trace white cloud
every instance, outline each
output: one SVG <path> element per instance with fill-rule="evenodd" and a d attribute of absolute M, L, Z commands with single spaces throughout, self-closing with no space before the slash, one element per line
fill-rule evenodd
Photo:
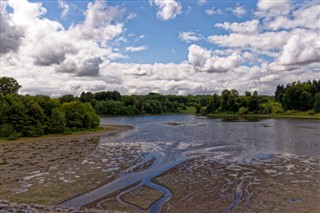
<path fill-rule="evenodd" d="M 220 57 L 213 54 L 212 53 L 212 52 L 201 47 L 196 45 L 191 45 L 188 49 L 189 53 L 188 58 L 190 62 L 194 67 L 197 71 L 209 72 L 209 73 L 230 71 L 240 66 L 241 62 L 241 58 L 237 53 L 233 53 L 232 55 L 224 57 Z"/>
<path fill-rule="evenodd" d="M 67 2 L 63 0 L 59 0 L 58 3 L 59 7 L 63 10 L 62 11 L 60 15 L 62 18 L 66 17 L 68 13 L 70 8 L 69 7 L 68 3 Z"/>
<path fill-rule="evenodd" d="M 192 41 L 199 41 L 203 39 L 203 36 L 194 32 L 186 31 L 188 32 L 179 32 L 179 38 L 183 41 L 189 42 Z"/>
<path fill-rule="evenodd" d="M 105 1 L 98 1 L 89 3 L 87 9 L 84 13 L 85 17 L 84 22 L 73 25 L 68 29 L 65 29 L 59 22 L 50 20 L 46 18 L 42 18 L 46 11 L 40 3 L 31 3 L 25 0 L 20 0 L 18 4 L 15 0 L 9 0 L 8 5 L 15 11 L 10 15 L 12 24 L 15 28 L 23 29 L 25 33 L 24 39 L 20 46 L 19 55 L 20 60 L 27 64 L 31 63 L 36 66 L 47 67 L 51 67 L 55 70 L 61 73 L 68 73 L 78 76 L 99 76 L 99 65 L 103 60 L 107 61 L 119 58 L 127 57 L 114 51 L 110 45 L 110 41 L 116 38 L 123 32 L 123 24 L 119 21 L 124 13 L 124 9 L 117 6 L 113 7 L 106 4 Z"/>
<path fill-rule="evenodd" d="M 214 8 L 210 9 L 206 9 L 205 12 L 207 15 L 210 15 L 221 14 L 219 15 L 224 14 L 223 10 L 219 9 L 215 9 Z"/>
<path fill-rule="evenodd" d="M 244 6 L 238 6 L 233 9 L 232 10 L 233 14 L 238 17 L 240 18 L 244 16 L 246 13 L 247 12 Z"/>
<path fill-rule="evenodd" d="M 218 44 L 223 47 L 236 48 L 249 49 L 254 51 L 267 50 L 273 50 L 279 48 L 281 48 L 286 42 L 290 35 L 287 31 L 281 31 L 277 32 L 266 32 L 258 34 L 259 33 L 253 34 L 235 33 L 231 33 L 228 35 L 218 35 L 209 36 L 208 40 L 213 43 Z"/>
<path fill-rule="evenodd" d="M 136 52 L 145 50 L 148 48 L 145 46 L 136 46 L 138 47 L 128 46 L 130 47 L 127 47 L 124 49 L 128 52 Z"/>
<path fill-rule="evenodd" d="M 268 28 L 273 29 L 271 30 L 288 29 L 293 29 L 299 27 L 301 28 L 316 29 L 320 30 L 320 5 L 309 5 L 306 7 L 300 8 L 297 10 L 293 12 L 293 18 L 289 18 L 286 16 L 279 16 L 275 18 L 275 19 L 268 23 Z"/>
<path fill-rule="evenodd" d="M 176 0 L 165 0 L 167 1 L 161 0 L 149 0 L 149 1 L 152 6 L 154 4 L 158 9 L 157 16 L 158 18 L 166 21 L 167 20 L 173 19 L 178 15 L 181 13 L 182 8 L 180 2 Z"/>
<path fill-rule="evenodd" d="M 137 17 L 137 14 L 135 13 L 130 13 L 127 17 L 126 19 L 129 20 L 131 20 Z"/>
<path fill-rule="evenodd" d="M 252 21 L 240 22 L 241 23 L 237 22 L 232 23 L 228 22 L 220 23 L 215 24 L 215 28 L 216 27 L 222 28 L 228 31 L 239 33 L 255 33 L 258 31 L 259 25 L 259 20 L 250 20 Z"/>
<path fill-rule="evenodd" d="M 310 63 L 316 62 L 320 63 L 320 33 L 318 32 L 314 32 L 316 33 L 298 34 L 294 35 L 288 39 L 287 43 L 284 45 L 282 54 L 279 58 L 278 63 L 284 65 L 304 65 Z"/>
<path fill-rule="evenodd" d="M 290 0 L 259 0 L 257 4 L 257 10 L 256 15 L 260 16 L 261 17 L 274 17 L 280 15 L 288 15 L 292 7 L 291 2 Z"/>
<path fill-rule="evenodd" d="M 11 51 L 17 51 L 19 47 L 21 42 L 21 38 L 24 37 L 24 31 L 20 28 L 16 26 L 12 25 L 11 21 L 12 23 L 11 17 L 9 17 L 5 10 L 6 6 L 5 4 L 1 2 L 0 6 L 2 7 L 0 13 L 0 33 L 1 31 L 0 38 L 0 55 L 8 53 Z"/>
<path fill-rule="evenodd" d="M 198 0 L 198 4 L 202 5 L 206 3 L 208 1 L 206 0 Z"/>

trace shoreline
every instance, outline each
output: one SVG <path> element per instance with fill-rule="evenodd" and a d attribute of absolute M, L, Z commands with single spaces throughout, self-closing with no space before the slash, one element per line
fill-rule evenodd
<path fill-rule="evenodd" d="M 320 120 L 320 115 L 294 115 L 276 114 L 247 114 L 243 115 L 235 114 L 223 114 L 219 113 L 215 114 L 209 113 L 211 114 L 202 115 L 198 114 L 201 116 L 205 116 L 209 118 L 230 118 L 232 117 L 245 118 L 272 119 L 305 119 L 316 120 Z"/>
<path fill-rule="evenodd" d="M 295 115 L 275 114 L 246 114 L 242 115 L 236 114 L 216 113 L 212 113 L 201 115 L 203 114 L 197 114 L 193 112 L 181 112 L 179 113 L 170 113 L 152 114 L 132 115 L 120 115 L 116 116 L 106 115 L 101 115 L 99 116 L 104 118 L 123 117 L 138 117 L 143 116 L 141 117 L 148 116 L 156 116 L 177 115 L 185 115 L 204 116 L 210 118 L 226 118 L 231 117 L 248 118 L 252 118 L 271 119 L 269 118 L 278 119 L 303 119 L 320 120 L 320 113 L 318 113 L 314 115 Z"/>
<path fill-rule="evenodd" d="M 3 143 L 9 143 L 32 142 L 42 140 L 46 140 L 50 139 L 54 140 L 61 139 L 76 139 L 80 138 L 85 137 L 89 139 L 90 138 L 102 136 L 107 136 L 118 133 L 133 129 L 134 128 L 133 126 L 125 125 L 103 125 L 98 127 L 98 129 L 92 129 L 81 131 L 76 131 L 69 134 L 62 133 L 58 134 L 47 134 L 42 136 L 34 137 L 24 137 L 13 140 L 4 139 L 0 140 L 0 144 Z"/>

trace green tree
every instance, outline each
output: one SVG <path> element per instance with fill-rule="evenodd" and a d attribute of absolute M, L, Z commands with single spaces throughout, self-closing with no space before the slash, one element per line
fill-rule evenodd
<path fill-rule="evenodd" d="M 213 97 L 213 101 L 214 109 L 215 111 L 219 109 L 221 101 L 220 96 L 216 94 L 214 94 Z"/>
<path fill-rule="evenodd" d="M 232 93 L 228 90 L 226 89 L 222 91 L 221 96 L 221 101 L 220 108 L 222 112 L 227 111 L 229 111 L 229 108 L 228 101 L 231 94 Z"/>
<path fill-rule="evenodd" d="M 201 109 L 201 105 L 198 103 L 197 103 L 193 106 L 196 108 L 196 112 L 197 114 L 200 113 Z"/>
<path fill-rule="evenodd" d="M 66 94 L 68 95 L 64 95 L 59 98 L 59 99 L 61 102 L 62 103 L 75 101 L 76 99 L 77 98 L 73 96 L 75 95 L 70 94 Z"/>
<path fill-rule="evenodd" d="M 251 97 L 251 92 L 249 91 L 245 91 L 245 96 L 247 97 Z"/>
<path fill-rule="evenodd" d="M 99 124 L 99 118 L 95 111 L 89 103 L 82 103 L 79 101 L 71 101 L 73 102 L 64 103 L 61 107 L 62 110 L 65 114 L 66 126 L 70 128 L 94 128 L 98 126 Z"/>
<path fill-rule="evenodd" d="M 66 123 L 65 120 L 65 115 L 60 109 L 56 108 L 52 110 L 52 112 L 49 124 L 49 132 L 52 133 L 63 133 L 65 130 Z"/>
<path fill-rule="evenodd" d="M 16 95 L 21 87 L 17 81 L 13 78 L 9 77 L 1 77 L 0 80 L 0 94 L 5 95 L 9 94 L 14 95 Z"/>
<path fill-rule="evenodd" d="M 257 112 L 255 111 L 259 110 L 259 103 L 258 98 L 257 96 L 253 96 L 249 99 L 248 104 L 248 111 L 251 112 Z"/>
<path fill-rule="evenodd" d="M 80 96 L 80 101 L 84 103 L 89 102 L 91 102 L 94 98 L 93 94 L 91 92 L 87 92 L 86 94 L 86 92 L 82 92 Z"/>
<path fill-rule="evenodd" d="M 318 113 L 320 112 L 320 93 L 317 93 L 315 96 L 314 106 L 313 107 L 315 112 Z"/>

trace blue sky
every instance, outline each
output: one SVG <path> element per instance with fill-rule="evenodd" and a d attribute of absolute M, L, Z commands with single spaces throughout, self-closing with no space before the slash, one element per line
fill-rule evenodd
<path fill-rule="evenodd" d="M 2 75 L 14 76 L 23 86 L 22 94 L 44 94 L 55 96 L 70 93 L 77 95 L 84 91 L 118 90 L 124 94 L 144 94 L 150 92 L 158 92 L 168 94 L 206 94 L 219 93 L 224 89 L 238 89 L 242 94 L 246 90 L 253 91 L 257 90 L 260 94 L 273 94 L 276 84 L 284 84 L 299 80 L 304 81 L 319 78 L 320 44 L 319 38 L 320 26 L 320 5 L 318 0 L 305 1 L 279 0 L 251 0 L 247 1 L 199 0 L 141 0 L 137 1 L 79 0 L 75 1 L 59 0 L 2 0 L 1 5 L 1 33 L 0 66 Z"/>
<path fill-rule="evenodd" d="M 182 41 L 179 37 L 179 33 L 186 31 L 196 32 L 205 37 L 214 34 L 218 34 L 223 35 L 228 33 L 224 30 L 213 26 L 217 23 L 228 21 L 229 22 L 242 22 L 250 19 L 253 13 L 248 11 L 254 11 L 257 1 L 223 1 L 206 1 L 206 3 L 200 3 L 196 0 L 180 1 L 181 7 L 181 14 L 174 19 L 165 21 L 156 17 L 157 8 L 150 5 L 149 0 L 140 0 L 120 1 L 106 1 L 109 6 L 119 6 L 125 8 L 125 15 L 135 14 L 135 18 L 126 21 L 125 31 L 124 36 L 129 40 L 113 46 L 124 51 L 126 46 L 147 46 L 146 50 L 127 54 L 130 58 L 115 60 L 121 62 L 148 63 L 179 63 L 184 60 L 187 60 L 188 49 L 189 43 Z M 59 7 L 59 1 L 55 0 L 41 0 L 37 1 L 33 0 L 32 2 L 41 2 L 43 7 L 47 8 L 47 12 L 43 17 L 58 21 L 67 29 L 73 24 L 83 22 L 85 18 L 84 13 L 87 7 L 89 1 L 84 0 L 70 1 L 64 1 L 70 6 L 66 16 L 62 17 L 63 8 Z M 211 44 L 203 39 L 194 43 L 201 45 L 209 49 L 215 49 L 219 48 L 217 45 Z M 232 10 L 238 6 L 244 9 L 246 13 L 242 15 L 235 14 Z M 217 11 L 217 14 L 209 15 L 205 12 L 207 10 Z M 138 39 L 139 36 L 144 38 Z"/>

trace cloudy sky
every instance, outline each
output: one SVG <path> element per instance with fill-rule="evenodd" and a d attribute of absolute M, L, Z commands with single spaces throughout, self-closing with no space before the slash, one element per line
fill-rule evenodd
<path fill-rule="evenodd" d="M 129 1 L 87 0 L 1 0 L 0 35 L 0 64 L 2 76 L 15 77 L 23 87 L 21 94 L 42 94 L 57 96 L 70 93 L 78 95 L 83 91 L 117 90 L 124 94 L 145 94 L 151 92 L 157 92 L 165 94 L 206 94 L 219 93 L 224 89 L 237 89 L 242 93 L 247 90 L 252 91 L 256 90 L 261 94 L 273 94 L 276 84 L 287 83 L 298 80 L 303 81 L 320 78 L 320 1 L 264 0 L 230 1 L 218 0 L 134 0 Z"/>

